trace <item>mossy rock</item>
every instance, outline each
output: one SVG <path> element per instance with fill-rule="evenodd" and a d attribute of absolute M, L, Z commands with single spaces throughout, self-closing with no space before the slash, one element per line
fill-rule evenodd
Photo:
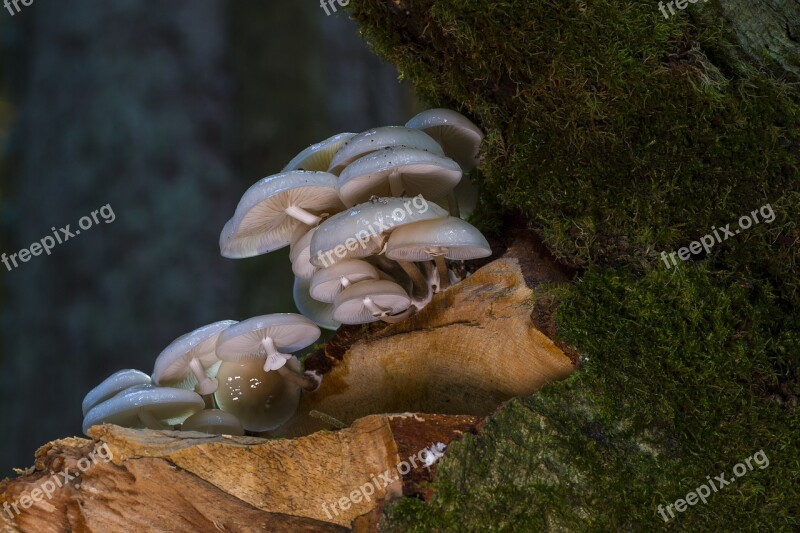
<path fill-rule="evenodd" d="M 514 401 L 492 418 L 482 434 L 452 445 L 435 484 L 438 494 L 430 503 L 407 498 L 387 512 L 385 527 L 398 530 L 650 530 L 674 525 L 686 530 L 790 530 L 800 526 L 800 419 L 797 394 L 800 347 L 800 234 L 796 220 L 800 210 L 800 93 L 795 75 L 799 55 L 740 40 L 740 30 L 754 13 L 713 2 L 698 2 L 666 20 L 655 3 L 612 0 L 588 2 L 413 0 L 364 0 L 349 6 L 374 51 L 394 64 L 433 106 L 455 107 L 474 119 L 487 133 L 479 180 L 483 190 L 479 224 L 502 234 L 507 217 L 522 214 L 560 260 L 581 269 L 580 279 L 559 294 L 563 303 L 556 318 L 560 335 L 584 356 L 582 372 L 531 397 Z M 665 523 L 657 511 L 723 472 L 730 478 L 733 467 L 762 449 L 770 466 L 755 469 Z M 660 257 L 730 223 L 735 231 L 740 218 L 769 204 L 775 219 L 758 223 L 676 266 L 667 267 Z M 785 31 L 791 37 L 799 19 L 800 7 L 777 1 L 788 22 Z"/>

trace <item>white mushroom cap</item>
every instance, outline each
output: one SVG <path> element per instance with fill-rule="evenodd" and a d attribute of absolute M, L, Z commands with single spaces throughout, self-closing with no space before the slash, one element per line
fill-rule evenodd
<path fill-rule="evenodd" d="M 478 229 L 460 218 L 449 217 L 441 219 L 420 222 L 402 227 L 392 233 L 387 244 L 386 254 L 389 259 L 415 262 L 432 260 L 437 255 L 453 260 L 466 260 L 487 257 L 492 253 L 488 242 Z"/>
<path fill-rule="evenodd" d="M 338 295 L 345 289 L 353 284 L 369 280 L 379 280 L 380 276 L 376 268 L 364 261 L 356 259 L 341 262 L 327 268 L 319 270 L 312 279 L 309 292 L 312 298 L 320 302 L 333 303 Z"/>
<path fill-rule="evenodd" d="M 313 236 L 317 228 L 312 228 L 296 241 L 296 242 L 290 249 L 290 260 L 292 264 L 292 270 L 296 277 L 309 281 L 320 268 L 310 263 L 310 249 Z"/>
<path fill-rule="evenodd" d="M 221 435 L 229 435 L 240 436 L 244 435 L 244 430 L 241 423 L 237 417 L 231 413 L 218 409 L 208 409 L 196 413 L 184 421 L 181 427 L 181 431 L 193 431 L 210 434 Z"/>
<path fill-rule="evenodd" d="M 340 199 L 348 207 L 367 201 L 371 196 L 415 196 L 419 194 L 429 200 L 436 200 L 447 196 L 461 180 L 462 174 L 461 167 L 452 159 L 422 150 L 402 147 L 389 147 L 369 154 L 353 162 L 343 170 L 338 180 Z"/>
<path fill-rule="evenodd" d="M 484 137 L 483 132 L 471 121 L 459 113 L 448 109 L 430 109 L 415 116 L 406 123 L 406 127 L 422 130 L 433 138 L 442 146 L 445 154 L 459 163 L 465 173 L 469 173 L 479 162 L 479 152 L 481 143 Z"/>
<path fill-rule="evenodd" d="M 328 171 L 337 175 L 347 166 L 357 159 L 377 150 L 392 146 L 404 146 L 428 151 L 440 156 L 444 155 L 442 148 L 435 140 L 420 130 L 397 126 L 387 126 L 372 129 L 358 134 L 345 143 L 332 159 Z"/>
<path fill-rule="evenodd" d="M 311 320 L 299 314 L 291 313 L 282 313 L 252 317 L 226 329 L 219 338 L 216 351 L 217 355 L 221 360 L 231 362 L 264 361 L 264 371 L 276 370 L 282 367 L 291 356 L 280 351 L 291 353 L 302 349 L 314 343 L 321 334 L 319 327 Z"/>
<path fill-rule="evenodd" d="M 265 372 L 258 360 L 240 363 L 224 362 L 219 371 L 220 386 L 215 395 L 216 402 L 223 410 L 233 413 L 241 422 L 244 429 L 255 432 L 271 431 L 291 419 L 298 407 L 302 391 L 300 387 L 291 381 L 283 378 L 278 372 Z M 299 373 L 302 369 L 299 361 L 292 356 L 285 365 L 292 371 Z"/>
<path fill-rule="evenodd" d="M 106 423 L 114 424 L 126 427 L 141 427 L 143 420 L 149 420 L 165 423 L 171 425 L 180 423 L 196 412 L 204 409 L 205 403 L 202 397 L 193 391 L 184 389 L 165 387 L 155 387 L 151 385 L 140 385 L 126 390 L 89 410 L 83 421 L 83 431 L 86 435 L 90 426 Z M 156 425 L 157 424 L 147 423 L 148 426 Z"/>
<path fill-rule="evenodd" d="M 333 319 L 333 307 L 332 303 L 324 303 L 316 300 L 311 297 L 309 292 L 310 288 L 310 281 L 295 277 L 293 291 L 294 302 L 299 312 L 316 323 L 319 327 L 331 330 L 336 330 L 342 325 Z"/>
<path fill-rule="evenodd" d="M 283 168 L 282 172 L 294 170 L 323 171 L 327 171 L 334 154 L 349 140 L 357 134 L 354 133 L 340 133 L 318 143 L 309 146 L 298 154 Z"/>
<path fill-rule="evenodd" d="M 198 393 L 205 395 L 213 393 L 216 388 L 217 384 L 215 379 L 208 377 L 207 371 L 219 361 L 215 351 L 217 340 L 221 333 L 237 321 L 225 320 L 207 325 L 183 335 L 175 340 L 163 350 L 156 360 L 152 376 L 155 383 L 159 385 L 166 385 L 177 386 L 181 388 L 195 388 Z"/>
<path fill-rule="evenodd" d="M 382 316 L 391 316 L 405 311 L 411 304 L 411 300 L 403 288 L 391 281 L 379 280 L 381 281 L 366 281 L 352 285 L 338 295 L 334 304 L 334 318 L 344 324 L 363 324 L 380 320 Z"/>
<path fill-rule="evenodd" d="M 337 214 L 323 222 L 317 229 L 311 240 L 310 259 L 312 264 L 322 267 L 328 267 L 345 259 L 364 258 L 379 252 L 383 248 L 387 234 L 400 226 L 424 220 L 447 217 L 448 213 L 439 206 L 418 196 L 414 198 L 379 198 L 356 206 Z"/>
<path fill-rule="evenodd" d="M 319 214 L 339 212 L 344 207 L 339 200 L 335 176 L 325 172 L 314 172 L 297 170 L 270 176 L 259 181 L 247 190 L 240 201 L 232 218 L 225 226 L 220 237 L 220 249 L 223 256 L 231 258 L 251 257 L 279 249 L 289 244 L 293 232 L 299 224 L 316 225 L 320 220 Z"/>
<path fill-rule="evenodd" d="M 85 397 L 82 403 L 82 412 L 84 417 L 90 409 L 112 397 L 123 390 L 140 385 L 151 384 L 151 378 L 146 374 L 138 370 L 130 369 L 125 369 L 114 373 L 89 392 Z"/>

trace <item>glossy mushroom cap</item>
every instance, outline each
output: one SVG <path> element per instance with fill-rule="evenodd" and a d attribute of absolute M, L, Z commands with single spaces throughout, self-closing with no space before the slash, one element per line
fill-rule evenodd
<path fill-rule="evenodd" d="M 479 230 L 465 221 L 454 217 L 424 221 L 402 227 L 392 233 L 387 244 L 386 254 L 389 259 L 415 262 L 432 260 L 437 255 L 453 260 L 466 260 L 487 257 L 492 253 L 489 244 Z"/>
<path fill-rule="evenodd" d="M 403 288 L 391 281 L 379 280 L 381 281 L 366 281 L 350 286 L 338 295 L 334 304 L 334 318 L 344 324 L 364 324 L 380 320 L 382 316 L 389 316 L 398 314 L 408 309 L 411 304 L 411 300 Z"/>
<path fill-rule="evenodd" d="M 319 223 L 319 214 L 339 212 L 344 207 L 339 200 L 335 176 L 325 172 L 314 172 L 297 170 L 270 176 L 259 181 L 247 190 L 240 201 L 232 218 L 225 226 L 220 237 L 220 249 L 223 256 L 231 258 L 251 257 L 273 251 L 288 245 L 297 226 L 304 223 L 313 226 Z"/>
<path fill-rule="evenodd" d="M 176 339 L 162 351 L 156 360 L 152 376 L 155 384 L 166 385 L 196 389 L 199 394 L 206 395 L 213 393 L 216 388 L 216 380 L 207 376 L 207 370 L 215 365 L 218 361 L 215 350 L 218 337 L 224 330 L 237 323 L 236 321 L 226 320 L 213 323 L 199 328 Z"/>
<path fill-rule="evenodd" d="M 386 126 L 372 129 L 359 134 L 348 140 L 334 156 L 329 167 L 328 171 L 337 175 L 347 166 L 356 160 L 372 152 L 391 146 L 403 146 L 427 151 L 440 156 L 444 155 L 442 148 L 435 140 L 420 130 L 397 126 Z"/>
<path fill-rule="evenodd" d="M 306 280 L 310 280 L 319 269 L 310 262 L 310 249 L 313 236 L 317 229 L 317 227 L 311 229 L 301 236 L 291 247 L 289 256 L 292 264 L 292 270 L 296 277 Z"/>
<path fill-rule="evenodd" d="M 122 391 L 138 385 L 147 385 L 151 384 L 151 378 L 146 374 L 138 370 L 130 369 L 126 369 L 114 373 L 89 392 L 85 397 L 82 403 L 82 412 L 84 417 L 90 409 L 114 396 Z"/>
<path fill-rule="evenodd" d="M 465 173 L 469 173 L 479 162 L 479 152 L 481 143 L 484 137 L 483 132 L 471 121 L 459 113 L 448 109 L 430 109 L 417 115 L 406 123 L 406 127 L 422 130 L 436 140 L 442 147 L 446 155 L 456 161 L 462 168 Z"/>
<path fill-rule="evenodd" d="M 218 409 L 211 409 L 198 412 L 185 420 L 181 427 L 181 431 L 193 431 L 215 435 L 227 435 L 240 436 L 244 435 L 244 430 L 241 423 L 237 417 L 231 413 Z"/>
<path fill-rule="evenodd" d="M 447 217 L 448 213 L 439 206 L 418 196 L 414 198 L 378 198 L 350 208 L 324 221 L 317 229 L 311 240 L 310 261 L 316 266 L 326 268 L 346 259 L 357 259 L 367 257 L 378 252 L 383 248 L 386 237 L 390 232 L 403 225 L 430 219 Z"/>
<path fill-rule="evenodd" d="M 314 299 L 310 295 L 310 281 L 297 278 L 294 279 L 293 294 L 295 305 L 300 313 L 316 323 L 319 327 L 331 330 L 336 330 L 342 325 L 333 319 L 333 303 L 324 303 Z"/>
<path fill-rule="evenodd" d="M 312 298 L 320 302 L 333 303 L 338 295 L 349 286 L 364 281 L 381 279 L 376 268 L 364 261 L 355 259 L 338 263 L 328 268 L 319 270 L 312 279 L 309 292 Z"/>
<path fill-rule="evenodd" d="M 271 431 L 291 419 L 299 404 L 301 393 L 300 387 L 290 381 L 285 379 L 278 372 L 265 372 L 259 361 L 248 361 L 240 363 L 225 362 L 221 365 L 218 377 L 221 385 L 215 394 L 215 398 L 220 408 L 235 415 L 241 422 L 244 429 L 255 432 Z M 285 365 L 295 372 L 301 372 L 301 363 L 293 356 Z"/>
<path fill-rule="evenodd" d="M 217 355 L 222 361 L 235 362 L 260 361 L 264 363 L 265 370 L 277 370 L 291 357 L 286 353 L 296 352 L 314 343 L 321 334 L 319 327 L 309 319 L 299 314 L 291 313 L 282 313 L 254 317 L 243 321 L 225 330 L 219 338 L 216 350 Z"/>
<path fill-rule="evenodd" d="M 196 412 L 205 408 L 205 402 L 201 396 L 190 390 L 166 387 L 156 387 L 149 385 L 140 385 L 126 390 L 111 398 L 97 405 L 88 412 L 83 421 L 83 432 L 88 435 L 88 429 L 94 425 L 106 423 L 129 427 L 141 427 L 144 420 L 151 420 L 172 425 L 179 424 Z M 158 429 L 157 425 L 151 429 Z M 156 425 L 148 423 L 148 426 Z"/>
<path fill-rule="evenodd" d="M 303 150 L 296 156 L 283 168 L 282 172 L 286 172 L 294 170 L 321 171 L 327 171 L 331 161 L 336 152 L 349 140 L 357 134 L 353 133 L 340 133 L 318 143 L 312 145 Z"/>
<path fill-rule="evenodd" d="M 462 174 L 461 167 L 454 160 L 423 150 L 401 147 L 389 147 L 369 154 L 353 162 L 343 170 L 338 180 L 340 199 L 348 207 L 367 201 L 371 196 L 415 196 L 420 194 L 428 200 L 436 200 L 447 196 L 461 180 Z"/>

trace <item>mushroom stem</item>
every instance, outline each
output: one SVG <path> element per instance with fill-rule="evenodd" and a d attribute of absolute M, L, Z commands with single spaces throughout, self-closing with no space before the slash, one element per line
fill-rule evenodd
<path fill-rule="evenodd" d="M 460 211 L 457 198 L 454 191 L 452 191 L 448 194 L 447 199 L 450 215 L 457 218 L 461 218 L 460 215 Z"/>
<path fill-rule="evenodd" d="M 351 284 L 347 277 L 343 276 L 340 277 L 340 282 L 342 286 L 342 287 L 346 288 L 350 286 Z"/>
<path fill-rule="evenodd" d="M 445 259 L 443 255 L 435 255 L 434 259 L 439 275 L 440 290 L 444 290 L 450 287 L 450 281 L 449 274 Z"/>
<path fill-rule="evenodd" d="M 267 353 L 267 357 L 263 368 L 265 372 L 269 372 L 273 370 L 278 370 L 285 365 L 287 361 L 291 358 L 291 355 L 285 354 L 278 351 L 271 337 L 267 337 L 261 341 Z"/>
<path fill-rule="evenodd" d="M 374 303 L 374 301 L 368 297 L 363 299 L 364 306 L 368 308 L 373 316 L 381 318 L 389 315 L 389 310 L 381 307 Z"/>
<path fill-rule="evenodd" d="M 322 221 L 321 217 L 315 215 L 298 206 L 291 205 L 285 209 L 285 213 L 290 216 L 309 226 L 316 226 Z"/>
<path fill-rule="evenodd" d="M 389 176 L 388 180 L 390 185 L 391 195 L 394 197 L 403 197 L 404 189 L 400 175 L 400 173 L 395 169 Z"/>
<path fill-rule="evenodd" d="M 287 365 L 283 366 L 276 371 L 285 379 L 295 384 L 305 391 L 309 392 L 314 390 L 319 387 L 319 382 L 313 377 L 306 374 L 301 374 L 294 371 Z"/>
<path fill-rule="evenodd" d="M 209 378 L 201 364 L 197 358 L 192 358 L 189 364 L 189 366 L 198 383 L 195 389 L 201 396 L 206 396 L 212 394 L 216 391 L 218 385 L 216 379 Z"/>
<path fill-rule="evenodd" d="M 140 420 L 147 428 L 157 430 L 159 430 L 170 429 L 160 421 L 153 416 L 153 414 L 148 411 L 141 411 L 137 414 Z"/>
<path fill-rule="evenodd" d="M 396 262 L 400 265 L 412 281 L 413 285 L 413 297 L 419 299 L 423 299 L 427 296 L 429 288 L 427 282 L 417 266 L 412 262 L 397 260 Z"/>

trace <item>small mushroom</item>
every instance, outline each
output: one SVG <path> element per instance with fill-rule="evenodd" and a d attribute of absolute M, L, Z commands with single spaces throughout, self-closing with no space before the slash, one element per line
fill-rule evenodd
<path fill-rule="evenodd" d="M 403 288 L 391 281 L 380 280 L 378 281 L 365 281 L 352 285 L 340 293 L 337 297 L 334 304 L 334 318 L 344 324 L 365 324 L 380 320 L 389 323 L 399 322 L 411 315 L 411 300 Z"/>
<path fill-rule="evenodd" d="M 342 171 L 338 180 L 340 199 L 348 207 L 367 201 L 371 196 L 392 196 L 396 197 L 421 195 L 428 200 L 437 200 L 448 196 L 461 179 L 462 171 L 459 165 L 451 159 L 422 150 L 402 147 L 389 147 L 369 154 L 353 162 Z"/>
<path fill-rule="evenodd" d="M 250 257 L 274 251 L 290 244 L 292 234 L 299 224 L 315 226 L 321 221 L 323 215 L 338 212 L 344 207 L 339 200 L 335 176 L 326 172 L 316 172 L 296 170 L 267 177 L 259 181 L 247 190 L 240 201 L 232 218 L 224 227 L 220 237 L 220 249 L 223 256 L 231 258 Z"/>
<path fill-rule="evenodd" d="M 225 362 L 221 365 L 218 376 L 220 386 L 215 394 L 216 401 L 221 409 L 234 415 L 239 419 L 244 429 L 254 432 L 269 431 L 275 429 L 290 419 L 298 407 L 302 390 L 296 383 L 282 378 L 277 372 L 264 372 L 262 363 L 257 360 L 239 362 Z M 293 356 L 286 364 L 294 372 L 299 373 L 301 369 L 300 362 Z"/>
<path fill-rule="evenodd" d="M 107 423 L 128 427 L 139 427 L 143 425 L 151 429 L 167 429 L 171 426 L 182 423 L 185 419 L 206 406 L 202 397 L 193 391 L 185 389 L 166 387 L 155 387 L 151 385 L 140 385 L 125 390 L 113 397 L 93 407 L 84 417 L 82 429 L 86 435 L 91 426 Z"/>
<path fill-rule="evenodd" d="M 336 330 L 342 325 L 333 319 L 333 304 L 320 302 L 310 296 L 310 281 L 295 277 L 293 288 L 293 295 L 295 304 L 299 312 L 316 323 L 319 327 L 331 330 Z"/>
<path fill-rule="evenodd" d="M 455 160 L 467 175 L 479 162 L 479 149 L 485 134 L 471 121 L 456 111 L 445 109 L 431 109 L 418 114 L 406 123 L 406 127 L 420 130 L 425 132 L 439 143 L 447 156 Z"/>
<path fill-rule="evenodd" d="M 286 362 L 292 358 L 290 353 L 303 349 L 316 341 L 321 333 L 319 327 L 309 319 L 299 314 L 291 313 L 281 313 L 255 317 L 241 322 L 225 330 L 219 338 L 216 351 L 219 358 L 224 361 L 241 363 L 255 360 L 260 361 L 265 372 L 276 370 L 286 379 L 294 382 L 306 390 L 314 390 L 318 385 L 318 381 L 312 376 L 295 372 L 290 367 L 286 367 Z"/>
<path fill-rule="evenodd" d="M 491 249 L 485 238 L 477 228 L 458 218 L 449 217 L 407 225 L 394 231 L 389 238 L 386 248 L 386 256 L 397 261 L 412 261 L 416 262 L 434 260 L 438 269 L 441 287 L 446 290 L 450 283 L 445 259 L 456 260 L 467 260 L 491 256 Z"/>
<path fill-rule="evenodd" d="M 85 416 L 90 409 L 114 396 L 122 391 L 138 385 L 147 385 L 151 384 L 151 378 L 146 374 L 138 370 L 130 369 L 126 369 L 114 373 L 89 392 L 85 397 L 82 403 L 82 414 Z"/>
<path fill-rule="evenodd" d="M 338 295 L 345 289 L 353 284 L 368 280 L 379 280 L 380 276 L 377 270 L 367 262 L 355 259 L 338 263 L 328 268 L 319 270 L 312 279 L 309 292 L 313 299 L 325 303 L 333 303 Z"/>
<path fill-rule="evenodd" d="M 282 172 L 286 172 L 294 170 L 321 171 L 327 170 L 334 155 L 346 142 L 356 135 L 355 133 L 340 133 L 318 143 L 312 145 L 303 150 L 296 156 L 283 168 Z"/>
<path fill-rule="evenodd" d="M 156 360 L 152 376 L 154 382 L 158 385 L 176 386 L 182 388 L 194 388 L 200 395 L 210 395 L 216 390 L 217 384 L 216 379 L 209 377 L 207 371 L 219 362 L 215 350 L 219 335 L 226 329 L 236 323 L 236 321 L 226 320 L 213 323 L 197 329 L 178 338 L 165 348 Z"/>
<path fill-rule="evenodd" d="M 354 161 L 372 152 L 391 146 L 404 146 L 424 150 L 440 156 L 444 155 L 442 147 L 432 138 L 420 130 L 397 126 L 387 126 L 372 129 L 357 135 L 346 142 L 334 156 L 327 171 L 338 175 L 343 169 Z"/>
<path fill-rule="evenodd" d="M 185 420 L 181 426 L 181 431 L 193 431 L 215 435 L 227 435 L 240 436 L 244 435 L 244 430 L 240 421 L 234 414 L 218 409 L 207 409 L 196 413 Z"/>

